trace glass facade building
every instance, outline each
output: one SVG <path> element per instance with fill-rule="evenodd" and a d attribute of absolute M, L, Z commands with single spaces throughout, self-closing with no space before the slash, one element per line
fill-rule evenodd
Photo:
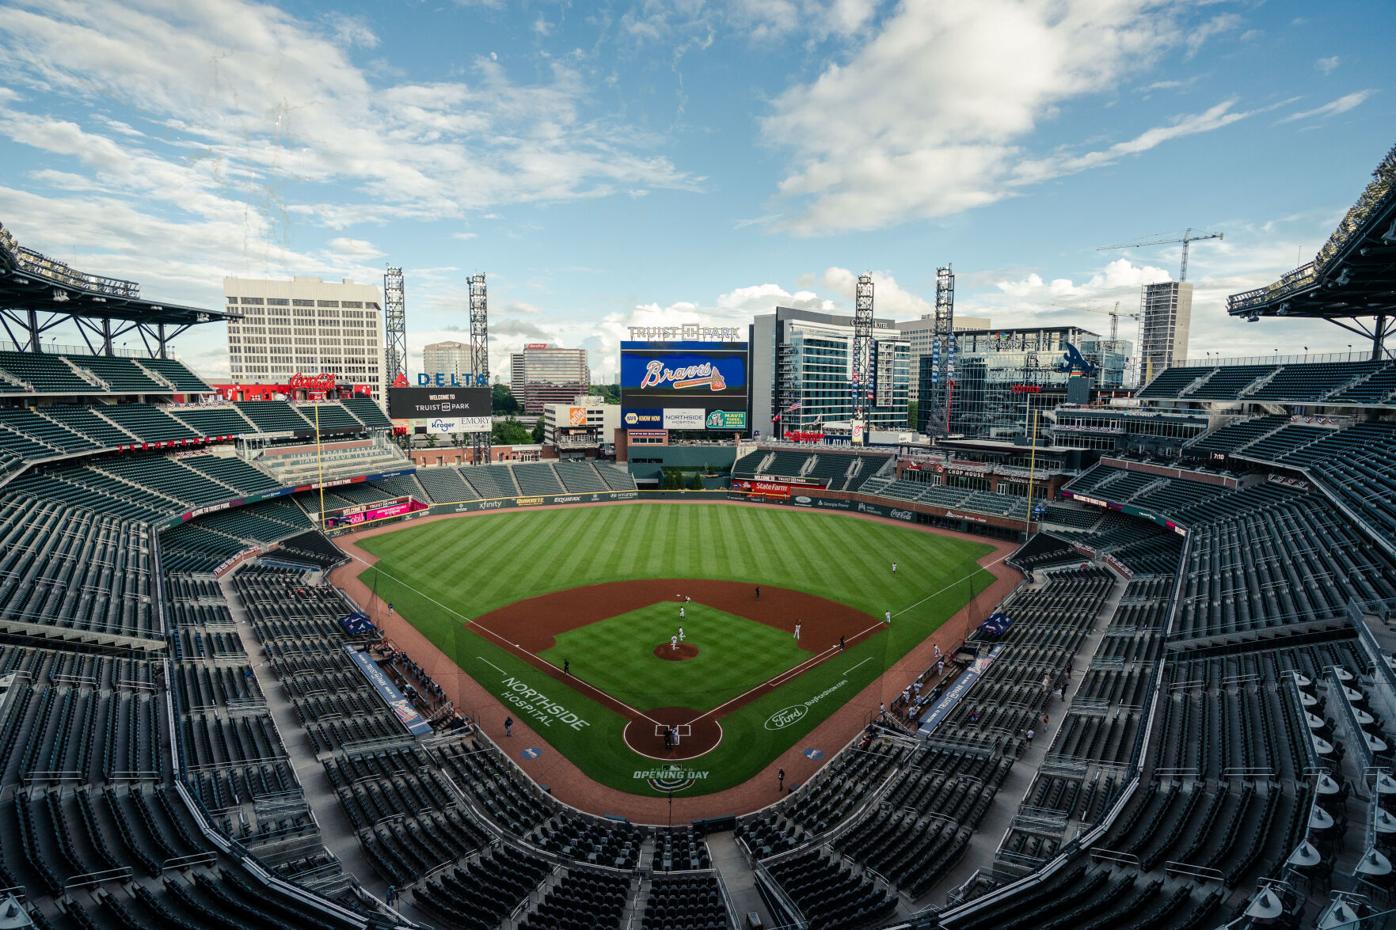
<path fill-rule="evenodd" d="M 824 424 L 850 422 L 855 408 L 851 385 L 853 328 L 852 317 L 781 307 L 772 314 L 758 316 L 752 326 L 750 344 L 752 427 L 763 436 L 782 436 L 791 433 L 818 433 Z M 873 335 L 873 381 L 866 411 L 868 429 L 895 430 L 907 428 L 908 397 L 912 378 L 909 342 L 890 320 L 875 320 Z"/>
<path fill-rule="evenodd" d="M 1087 403 L 1093 390 L 1118 388 L 1123 382 L 1129 348 L 1128 342 L 1103 340 L 1099 335 L 1075 326 L 1010 329 L 970 330 L 956 333 L 955 379 L 950 394 L 947 431 L 952 435 L 996 439 L 1031 438 L 1034 411 L 1043 415 L 1037 419 L 1037 440 L 1044 441 L 1050 424 L 1045 415 L 1061 402 Z M 922 398 L 932 396 L 935 372 L 933 355 L 922 357 L 917 377 Z M 1097 370 L 1091 376 L 1068 370 L 1065 361 L 1069 343 Z M 918 407 L 918 432 L 929 432 L 930 405 Z"/>

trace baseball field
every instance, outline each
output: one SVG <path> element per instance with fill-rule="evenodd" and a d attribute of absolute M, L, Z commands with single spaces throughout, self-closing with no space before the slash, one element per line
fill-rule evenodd
<path fill-rule="evenodd" d="M 362 577 L 375 594 L 435 643 L 460 669 L 501 700 L 508 714 L 540 733 L 548 745 L 532 748 L 562 753 L 596 781 L 627 792 L 703 794 L 739 785 L 792 745 L 831 756 L 840 746 L 803 746 L 816 725 L 849 701 L 993 580 L 977 563 L 991 546 L 837 514 L 716 504 L 624 505 L 507 512 L 431 522 L 364 539 L 359 544 L 379 559 Z M 878 712 L 875 697 L 860 712 L 870 719 Z M 460 708 L 467 713 L 501 714 L 497 708 Z M 438 679 L 457 670 L 432 669 Z"/>

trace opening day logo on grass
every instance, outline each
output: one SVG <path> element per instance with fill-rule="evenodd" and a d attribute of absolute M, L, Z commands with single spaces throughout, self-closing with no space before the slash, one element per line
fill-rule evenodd
<path fill-rule="evenodd" d="M 710 773 L 706 770 L 691 770 L 673 763 L 662 767 L 634 771 L 634 779 L 647 781 L 650 786 L 657 791 L 681 791 L 690 788 L 697 782 L 707 779 Z"/>
<path fill-rule="evenodd" d="M 764 728 L 768 730 L 781 730 L 798 722 L 809 713 L 809 708 L 848 684 L 847 678 L 843 678 L 826 689 L 800 704 L 789 706 L 775 712 L 764 721 Z"/>

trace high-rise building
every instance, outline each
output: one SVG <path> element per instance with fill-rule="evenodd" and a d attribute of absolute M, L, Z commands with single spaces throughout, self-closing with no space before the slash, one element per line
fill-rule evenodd
<path fill-rule="evenodd" d="M 751 428 L 764 437 L 819 431 L 822 424 L 850 421 L 854 412 L 851 392 L 853 317 L 777 306 L 773 314 L 757 315 L 751 327 L 750 352 Z M 867 428 L 879 430 L 906 429 L 910 376 L 910 345 L 891 320 L 873 320 L 873 384 L 866 412 Z"/>
<path fill-rule="evenodd" d="M 423 373 L 430 375 L 442 374 L 447 377 L 447 383 L 465 383 L 465 376 L 471 373 L 471 348 L 468 344 L 456 341 L 444 341 L 426 345 L 423 350 Z"/>
<path fill-rule="evenodd" d="M 298 275 L 289 280 L 254 279 L 225 277 L 224 288 L 227 310 L 241 318 L 229 321 L 227 333 L 231 381 L 238 384 L 286 384 L 293 374 L 332 374 L 340 384 L 366 385 L 376 399 L 384 399 L 384 334 L 380 292 L 376 286 L 344 281 L 336 283 Z"/>
<path fill-rule="evenodd" d="M 1146 285 L 1142 289 L 1139 336 L 1139 384 L 1143 384 L 1177 361 L 1187 359 L 1193 291 L 1192 283 L 1170 281 Z"/>
<path fill-rule="evenodd" d="M 590 383 L 587 350 L 556 347 L 546 343 L 527 344 L 523 350 L 511 355 L 511 391 L 526 414 L 541 414 L 546 403 L 568 403 L 579 394 L 586 394 Z"/>
<path fill-rule="evenodd" d="M 907 338 L 909 345 L 911 378 L 909 392 L 909 401 L 914 403 L 919 402 L 919 384 L 915 373 L 919 370 L 920 358 L 931 354 L 931 345 L 935 329 L 935 313 L 927 313 L 913 320 L 896 322 L 895 326 L 900 333 Z M 953 320 L 954 331 L 978 329 L 988 329 L 992 323 L 989 317 L 962 317 L 957 315 Z"/>

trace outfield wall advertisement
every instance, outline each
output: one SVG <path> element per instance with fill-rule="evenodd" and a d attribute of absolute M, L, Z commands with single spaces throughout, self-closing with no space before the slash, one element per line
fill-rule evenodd
<path fill-rule="evenodd" d="M 748 344 L 743 342 L 628 342 L 621 342 L 621 373 L 622 427 L 627 430 L 654 430 L 744 432 L 748 430 Z"/>

